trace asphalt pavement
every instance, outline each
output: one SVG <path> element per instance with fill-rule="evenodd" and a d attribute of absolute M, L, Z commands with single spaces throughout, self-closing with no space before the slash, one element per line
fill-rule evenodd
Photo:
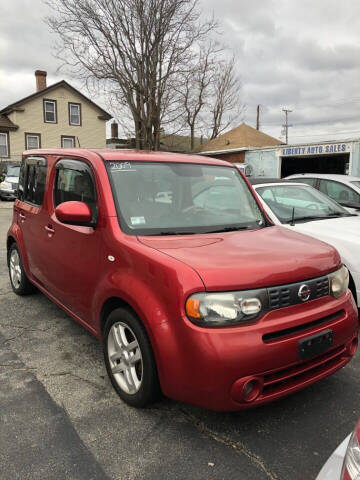
<path fill-rule="evenodd" d="M 209 480 L 313 480 L 329 455 L 351 430 L 360 414 L 360 362 L 358 353 L 349 365 L 334 375 L 309 388 L 273 404 L 239 413 L 216 413 L 165 399 L 145 410 L 136 410 L 124 404 L 113 391 L 105 371 L 101 344 L 41 293 L 19 298 L 12 292 L 7 274 L 5 240 L 12 214 L 12 202 L 0 202 L 0 479 L 72 480 L 93 479 L 140 480 L 204 479 Z"/>

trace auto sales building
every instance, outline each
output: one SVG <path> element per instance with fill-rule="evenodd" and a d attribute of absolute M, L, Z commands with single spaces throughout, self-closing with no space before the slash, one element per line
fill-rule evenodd
<path fill-rule="evenodd" d="M 245 152 L 245 163 L 250 164 L 253 169 L 253 175 L 257 176 L 276 177 L 280 178 L 299 173 L 320 173 L 347 174 L 355 176 L 360 176 L 360 139 L 354 139 L 338 142 L 330 141 L 319 143 L 314 143 L 290 145 L 282 145 L 277 147 L 251 148 Z"/>

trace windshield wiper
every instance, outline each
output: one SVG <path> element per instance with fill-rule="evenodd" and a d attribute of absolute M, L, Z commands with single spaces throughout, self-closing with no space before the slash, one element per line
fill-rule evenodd
<path fill-rule="evenodd" d="M 309 216 L 293 217 L 293 218 L 285 222 L 286 223 L 292 224 L 303 221 L 323 220 L 334 218 L 337 218 L 345 216 L 354 216 L 350 214 L 349 215 L 345 214 L 332 214 L 334 215 L 320 216 L 315 216 L 317 215 Z"/>
<path fill-rule="evenodd" d="M 245 230 L 253 228 L 249 226 L 234 226 L 230 227 L 230 226 L 228 227 L 224 227 L 214 230 L 204 232 L 207 233 L 218 233 L 225 232 L 238 231 Z"/>
<path fill-rule="evenodd" d="M 328 215 L 326 218 L 333 218 L 346 217 L 353 216 L 357 216 L 359 215 L 349 213 L 345 213 L 341 212 L 340 213 L 336 213 Z"/>
<path fill-rule="evenodd" d="M 160 232 L 149 234 L 146 235 L 149 236 L 162 236 L 179 235 L 192 235 L 198 232 L 187 232 L 169 231 L 162 231 Z"/>

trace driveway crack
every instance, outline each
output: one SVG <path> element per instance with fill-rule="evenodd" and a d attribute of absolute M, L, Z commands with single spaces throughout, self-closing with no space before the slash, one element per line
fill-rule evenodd
<path fill-rule="evenodd" d="M 106 388 L 90 380 L 84 378 L 70 371 L 64 371 L 62 372 L 56 372 L 48 374 L 48 376 L 71 376 L 76 379 L 84 382 L 103 391 L 107 389 Z"/>
<path fill-rule="evenodd" d="M 44 332 L 48 331 L 51 327 L 45 328 L 46 329 L 27 327 L 19 325 L 11 324 L 6 324 L 0 323 L 0 327 L 5 328 L 13 328 L 31 331 L 40 332 Z"/>
<path fill-rule="evenodd" d="M 263 471 L 270 480 L 279 480 L 278 476 L 274 473 L 270 471 L 261 458 L 259 458 L 256 454 L 252 452 L 241 442 L 237 441 L 235 442 L 228 438 L 224 438 L 217 433 L 208 428 L 200 421 L 193 415 L 182 409 L 179 409 L 179 411 L 184 417 L 188 421 L 200 432 L 215 441 L 235 450 L 237 453 L 245 455 L 251 462 L 255 466 L 260 470 Z"/>

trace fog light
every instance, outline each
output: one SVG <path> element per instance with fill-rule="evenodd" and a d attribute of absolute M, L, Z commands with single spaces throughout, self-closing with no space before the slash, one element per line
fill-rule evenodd
<path fill-rule="evenodd" d="M 358 339 L 359 338 L 355 337 L 348 346 L 347 349 L 350 356 L 353 356 L 355 353 L 357 349 L 358 345 Z"/>
<path fill-rule="evenodd" d="M 231 392 L 231 396 L 236 402 L 243 403 L 249 403 L 255 401 L 259 396 L 262 392 L 263 388 L 263 381 L 262 377 L 246 377 L 238 380 L 232 385 Z"/>

